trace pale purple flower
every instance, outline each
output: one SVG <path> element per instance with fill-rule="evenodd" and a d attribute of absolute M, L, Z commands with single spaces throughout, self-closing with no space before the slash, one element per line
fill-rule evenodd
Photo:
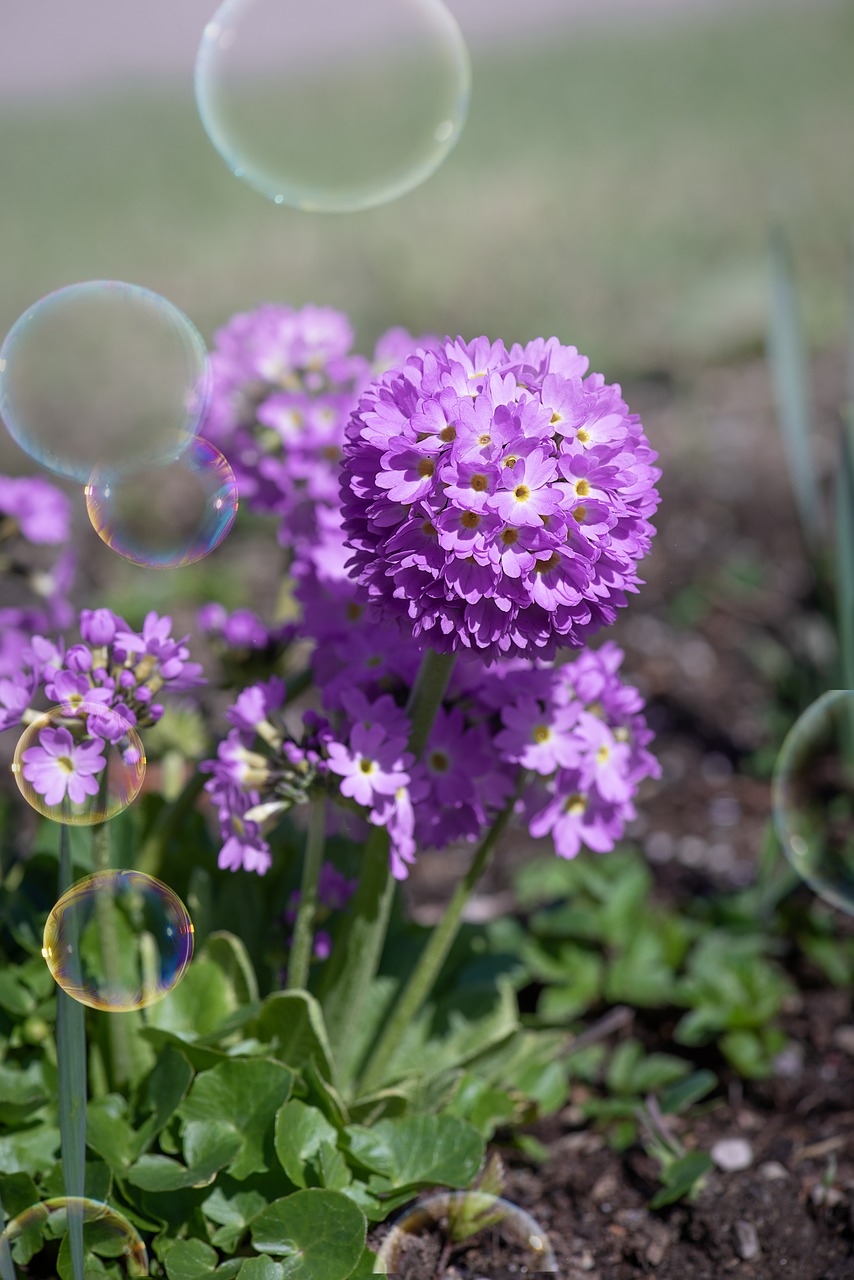
<path fill-rule="evenodd" d="M 373 724 L 369 729 L 360 723 L 355 725 L 347 743 L 331 742 L 328 747 L 330 769 L 342 778 L 340 786 L 341 794 L 368 808 L 409 783 L 409 775 L 406 769 L 407 760 L 412 761 L 403 750 L 404 744 L 399 738 L 388 738 L 381 724 Z"/>
<path fill-rule="evenodd" d="M 285 695 L 285 683 L 277 677 L 271 677 L 268 681 L 249 687 L 242 692 L 227 713 L 227 718 L 236 728 L 252 736 L 269 720 L 269 716 L 280 709 L 283 704 Z"/>
<path fill-rule="evenodd" d="M 66 797 L 72 804 L 79 805 L 98 793 L 100 784 L 97 776 L 106 767 L 106 759 L 103 754 L 103 742 L 97 739 L 76 743 L 68 728 L 46 726 L 38 732 L 39 745 L 27 748 L 22 754 L 23 776 L 43 798 L 46 806 L 53 808 L 59 806 Z"/>
<path fill-rule="evenodd" d="M 37 544 L 62 544 L 68 541 L 70 534 L 71 503 L 68 497 L 53 485 L 39 477 L 13 477 L 0 476 L 0 514 L 12 518 L 17 524 L 23 537 L 29 542 Z"/>

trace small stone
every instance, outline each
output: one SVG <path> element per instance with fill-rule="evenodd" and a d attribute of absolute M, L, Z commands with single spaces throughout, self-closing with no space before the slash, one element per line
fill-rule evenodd
<path fill-rule="evenodd" d="M 776 1161 L 767 1161 L 760 1166 L 758 1171 L 761 1176 L 767 1180 L 772 1181 L 777 1181 L 786 1179 L 789 1175 L 785 1167 L 780 1163 Z"/>
<path fill-rule="evenodd" d="M 757 1234 L 755 1227 L 749 1222 L 741 1220 L 735 1223 L 733 1229 L 735 1248 L 740 1258 L 745 1261 L 750 1261 L 756 1258 L 761 1251 Z"/>
<path fill-rule="evenodd" d="M 753 1150 L 751 1144 L 745 1140 L 740 1138 L 720 1139 L 712 1148 L 710 1154 L 713 1161 L 718 1168 L 726 1172 L 734 1172 L 746 1169 L 753 1163 Z"/>
<path fill-rule="evenodd" d="M 854 1026 L 850 1025 L 844 1025 L 836 1028 L 832 1036 L 833 1045 L 847 1054 L 854 1056 Z"/>

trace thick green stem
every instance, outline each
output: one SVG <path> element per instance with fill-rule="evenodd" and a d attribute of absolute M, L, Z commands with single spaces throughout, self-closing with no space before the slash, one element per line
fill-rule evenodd
<path fill-rule="evenodd" d="M 358 886 L 348 913 L 350 924 L 346 934 L 337 940 L 331 959 L 327 964 L 321 991 L 329 1037 L 344 1080 L 355 1064 L 348 1060 L 348 1047 L 352 1044 L 368 992 L 378 969 L 387 932 L 395 886 L 389 867 L 389 837 L 385 828 L 373 827 L 366 842 Z M 418 757 L 423 750 L 453 669 L 455 655 L 440 655 L 428 649 L 424 655 L 407 707 L 412 726 L 408 748 Z"/>
<path fill-rule="evenodd" d="M 437 712 L 450 680 L 455 660 L 455 654 L 440 654 L 428 649 L 424 654 L 407 706 L 412 726 L 408 749 L 419 759 L 425 746 Z"/>
<path fill-rule="evenodd" d="M 420 1011 L 425 1000 L 432 990 L 460 928 L 465 907 L 474 888 L 491 862 L 496 846 L 512 815 L 518 792 L 518 788 L 483 839 L 465 876 L 456 889 L 442 919 L 433 931 L 408 982 L 400 995 L 383 1033 L 374 1047 L 359 1081 L 357 1094 L 368 1094 L 382 1083 L 382 1074 L 398 1048 L 405 1033 Z"/>
<path fill-rule="evenodd" d="M 312 949 L 313 927 L 317 908 L 319 879 L 322 867 L 325 841 L 325 796 L 321 793 L 313 797 L 311 803 L 299 902 L 288 966 L 288 983 L 291 988 L 307 988 Z"/>
<path fill-rule="evenodd" d="M 58 987 L 56 1028 L 59 1124 L 61 1143 L 61 1163 L 65 1196 L 77 1198 L 85 1196 L 86 1088 L 86 1039 L 84 1006 Z M 83 1280 L 84 1270 L 83 1225 L 81 1214 L 68 1212 L 68 1234 L 74 1280 Z M 72 886 L 73 876 L 68 827 L 64 824 L 60 828 L 58 889 L 61 897 Z M 69 942 L 76 947 L 76 936 L 73 932 Z"/>
<path fill-rule="evenodd" d="M 97 920 L 104 980 L 107 987 L 118 985 L 120 972 L 119 944 L 115 926 L 115 904 L 113 896 L 107 891 L 96 897 L 95 909 Z M 121 1013 L 109 1013 L 107 1028 L 110 1051 L 113 1087 L 126 1085 L 130 1079 L 132 1071 L 132 1055 L 128 1039 L 129 1026 L 125 1015 Z M 110 847 L 108 826 L 106 822 L 93 826 L 92 852 L 93 868 L 96 873 L 104 873 L 110 870 Z"/>
<path fill-rule="evenodd" d="M 347 1051 L 360 1016 L 367 990 L 377 971 L 387 930 L 394 888 L 389 866 L 389 837 L 385 828 L 372 827 L 364 848 L 358 886 L 348 912 L 349 925 L 345 934 L 337 939 L 332 955 L 326 965 L 321 990 L 325 1018 L 333 1051 L 343 1080 L 347 1073 Z"/>

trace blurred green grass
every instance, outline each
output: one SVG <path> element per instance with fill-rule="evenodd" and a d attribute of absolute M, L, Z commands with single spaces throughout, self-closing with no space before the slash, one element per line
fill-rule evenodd
<path fill-rule="evenodd" d="M 308 215 L 276 208 L 232 178 L 202 133 L 190 92 L 6 107 L 0 117 L 0 329 L 5 330 L 30 301 L 71 280 L 104 277 L 128 279 L 162 291 L 191 314 L 207 336 L 233 312 L 271 299 L 339 305 L 352 313 L 363 345 L 391 323 L 470 336 L 482 332 L 512 340 L 553 333 L 578 345 L 611 374 L 753 351 L 763 340 L 767 233 L 774 219 L 789 227 L 805 279 L 810 336 L 818 343 L 833 341 L 841 330 L 845 302 L 842 278 L 854 202 L 854 95 L 851 91 L 854 7 L 844 3 L 666 24 L 590 29 L 562 42 L 495 50 L 476 59 L 473 105 L 464 138 L 442 170 L 415 193 L 387 207 L 355 215 Z"/>

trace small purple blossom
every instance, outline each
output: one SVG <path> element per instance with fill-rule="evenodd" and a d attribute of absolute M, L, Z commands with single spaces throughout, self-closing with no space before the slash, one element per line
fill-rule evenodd
<path fill-rule="evenodd" d="M 70 534 L 71 503 L 68 497 L 53 485 L 39 477 L 13 477 L 0 476 L 0 514 L 15 521 L 24 539 L 35 544 L 62 544 L 68 541 Z"/>
<path fill-rule="evenodd" d="M 22 754 L 23 776 L 51 809 L 58 806 L 67 798 L 72 804 L 80 805 L 99 792 L 98 776 L 106 766 L 106 759 L 103 753 L 103 742 L 96 738 L 76 744 L 68 728 L 45 726 L 38 733 L 39 745 L 27 748 Z"/>

